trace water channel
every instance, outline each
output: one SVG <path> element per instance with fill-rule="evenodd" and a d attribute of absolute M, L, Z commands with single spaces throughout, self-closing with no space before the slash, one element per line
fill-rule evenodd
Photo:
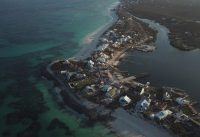
<path fill-rule="evenodd" d="M 182 51 L 177 49 L 170 45 L 170 42 L 168 36 L 169 31 L 166 27 L 155 22 L 147 19 L 140 19 L 144 22 L 148 24 L 152 28 L 158 31 L 156 40 L 155 45 L 157 49 L 153 52 L 149 53 L 144 53 L 136 51 L 130 51 L 121 63 L 119 67 L 122 70 L 130 72 L 132 75 L 145 72 L 149 72 L 150 76 L 140 80 L 141 82 L 145 82 L 150 81 L 152 85 L 162 87 L 160 86 L 164 86 L 177 87 L 186 90 L 188 94 L 192 96 L 196 101 L 200 102 L 200 91 L 199 93 L 200 85 L 200 50 L 186 51 Z"/>

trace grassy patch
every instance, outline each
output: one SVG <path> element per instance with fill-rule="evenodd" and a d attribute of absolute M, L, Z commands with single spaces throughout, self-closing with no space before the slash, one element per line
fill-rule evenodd
<path fill-rule="evenodd" d="M 87 85 L 91 85 L 95 83 L 95 78 L 93 77 L 88 77 L 88 78 L 81 80 L 72 82 L 75 86 L 76 89 L 80 90 L 87 86 Z"/>

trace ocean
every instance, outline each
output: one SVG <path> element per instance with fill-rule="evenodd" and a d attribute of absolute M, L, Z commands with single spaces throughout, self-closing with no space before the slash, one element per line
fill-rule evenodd
<path fill-rule="evenodd" d="M 0 7 L 0 72 L 0 137 L 47 137 L 63 137 L 67 136 L 82 137 L 110 137 L 114 135 L 105 127 L 100 123 L 93 124 L 84 119 L 78 117 L 71 112 L 64 109 L 54 101 L 54 95 L 51 94 L 53 87 L 52 83 L 42 78 L 39 70 L 48 63 L 56 59 L 72 57 L 80 51 L 83 47 L 90 46 L 91 43 L 84 42 L 87 36 L 94 35 L 93 37 L 98 36 L 100 32 L 98 28 L 102 28 L 112 22 L 113 17 L 111 15 L 110 10 L 119 0 L 55 0 L 0 0 Z"/>

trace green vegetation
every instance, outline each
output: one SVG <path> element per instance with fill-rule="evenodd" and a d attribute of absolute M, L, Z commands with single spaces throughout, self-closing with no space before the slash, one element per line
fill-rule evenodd
<path fill-rule="evenodd" d="M 88 78 L 81 80 L 72 82 L 75 86 L 76 89 L 80 90 L 87 86 L 87 85 L 91 85 L 95 83 L 95 78 L 93 77 L 88 77 Z"/>
<path fill-rule="evenodd" d="M 193 113 L 192 113 L 190 108 L 189 107 L 185 105 L 186 106 L 182 106 L 181 109 L 182 110 L 184 114 L 191 116 Z"/>

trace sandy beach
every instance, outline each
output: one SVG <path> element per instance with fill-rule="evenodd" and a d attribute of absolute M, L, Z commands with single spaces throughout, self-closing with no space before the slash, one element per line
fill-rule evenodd
<path fill-rule="evenodd" d="M 174 135 L 172 135 L 165 130 L 161 128 L 157 127 L 149 122 L 130 114 L 125 111 L 124 109 L 120 108 L 116 110 L 115 111 L 112 115 L 112 116 L 116 118 L 115 120 L 109 123 L 109 127 L 110 126 L 112 131 L 116 133 L 118 136 L 123 137 L 174 137 Z"/>
<path fill-rule="evenodd" d="M 95 37 L 99 31 L 101 29 L 99 29 L 95 31 L 90 33 L 87 35 L 86 36 L 83 40 L 82 44 L 83 43 L 85 45 L 90 45 L 93 41 L 95 38 Z"/>

